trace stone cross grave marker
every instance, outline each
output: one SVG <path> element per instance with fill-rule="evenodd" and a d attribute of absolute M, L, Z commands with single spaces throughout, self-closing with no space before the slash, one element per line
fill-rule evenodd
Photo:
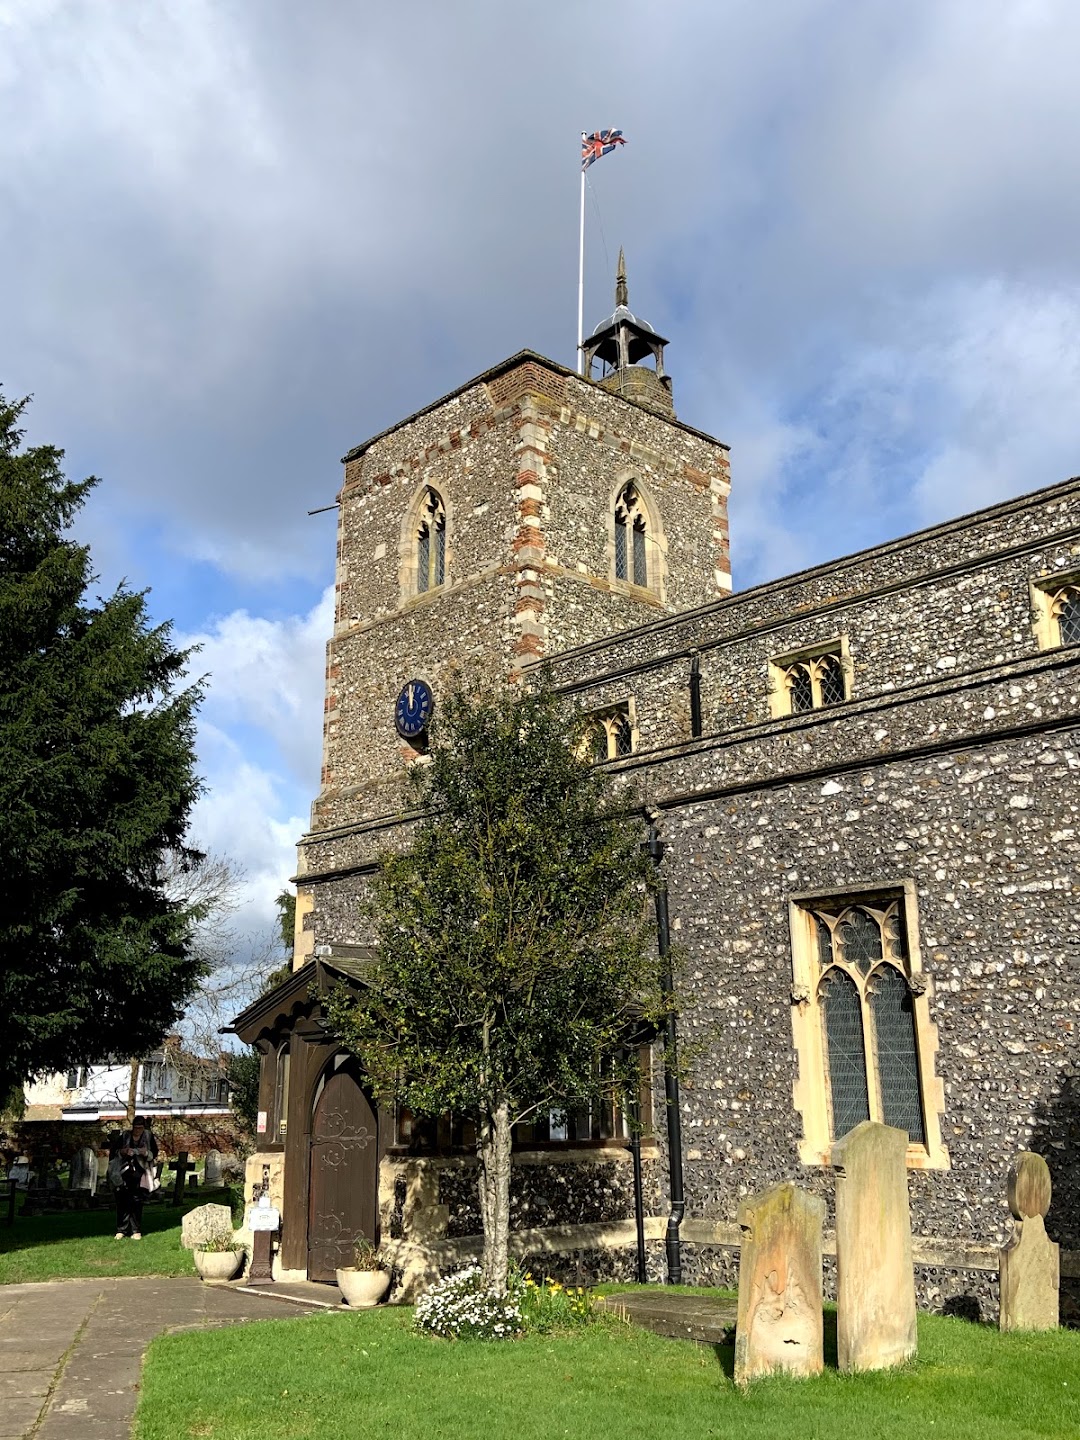
<path fill-rule="evenodd" d="M 98 1177 L 98 1158 L 94 1149 L 88 1146 L 79 1150 L 73 1157 L 70 1174 L 70 1190 L 75 1191 L 86 1191 L 94 1195 Z"/>
<path fill-rule="evenodd" d="M 787 1182 L 748 1198 L 739 1205 L 738 1221 L 743 1233 L 739 1259 L 739 1279 L 734 1378 L 740 1386 L 757 1377 L 782 1371 L 799 1377 L 818 1374 L 823 1368 L 822 1264 L 822 1228 L 826 1203 Z"/>
<path fill-rule="evenodd" d="M 204 1165 L 204 1186 L 208 1188 L 216 1188 L 222 1185 L 222 1153 L 216 1149 L 211 1149 L 206 1153 Z"/>
<path fill-rule="evenodd" d="M 1050 1205 L 1052 1191 L 1051 1176 L 1045 1159 L 1035 1152 L 1023 1151 L 1017 1155 L 1008 1176 L 1008 1204 L 1015 1222 L 1013 1240 L 1000 1251 L 1000 1329 L 1005 1330 L 1040 1330 L 1056 1328 L 1059 1323 L 1060 1262 L 1058 1245 L 1047 1237 L 1044 1221 Z"/>
<path fill-rule="evenodd" d="M 917 1353 L 916 1310 L 910 1218 L 905 1158 L 908 1140 L 906 1132 L 871 1121 L 863 1121 L 833 1147 L 833 1163 L 836 1168 L 837 1326 L 838 1365 L 841 1371 L 873 1370 L 897 1365 Z"/>

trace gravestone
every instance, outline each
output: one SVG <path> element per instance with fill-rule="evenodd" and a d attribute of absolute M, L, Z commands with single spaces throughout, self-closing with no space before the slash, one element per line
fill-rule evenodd
<path fill-rule="evenodd" d="M 753 1379 L 781 1371 L 798 1377 L 818 1374 L 823 1368 L 822 1260 L 822 1228 L 826 1203 L 790 1183 L 781 1184 L 741 1202 L 737 1218 L 743 1233 L 739 1259 L 738 1307 L 733 1378 L 741 1386 Z"/>
<path fill-rule="evenodd" d="M 836 1175 L 837 1319 L 838 1364 L 841 1371 L 875 1370 L 899 1364 L 917 1353 L 916 1308 L 906 1164 L 907 1132 L 870 1121 L 863 1121 L 833 1147 L 832 1157 Z"/>
<path fill-rule="evenodd" d="M 206 1188 L 219 1188 L 222 1183 L 222 1156 L 220 1150 L 212 1149 L 207 1152 L 205 1157 L 203 1183 Z"/>
<path fill-rule="evenodd" d="M 1000 1251 L 1000 1329 L 1005 1330 L 1042 1330 L 1056 1328 L 1059 1323 L 1060 1259 L 1058 1245 L 1047 1237 L 1044 1220 L 1049 1208 L 1052 1191 L 1050 1172 L 1045 1159 L 1035 1152 L 1023 1151 L 1018 1154 L 1009 1172 L 1008 1185 L 1008 1204 L 1015 1222 L 1013 1240 Z"/>
<path fill-rule="evenodd" d="M 181 1224 L 181 1246 L 186 1249 L 200 1248 L 207 1240 L 214 1238 L 232 1238 L 233 1231 L 231 1210 L 228 1206 L 212 1204 L 208 1204 L 194 1208 L 183 1216 Z"/>
<path fill-rule="evenodd" d="M 70 1190 L 75 1191 L 84 1191 L 95 1194 L 98 1176 L 98 1158 L 94 1149 L 88 1146 L 78 1150 L 72 1160 L 70 1174 Z"/>

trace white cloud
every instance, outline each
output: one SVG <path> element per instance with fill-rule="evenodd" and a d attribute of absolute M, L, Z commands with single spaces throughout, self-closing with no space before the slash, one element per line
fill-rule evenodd
<path fill-rule="evenodd" d="M 221 728 L 244 725 L 261 732 L 276 749 L 289 775 L 314 796 L 320 769 L 322 701 L 324 690 L 325 648 L 333 629 L 334 591 L 331 585 L 308 613 L 271 620 L 240 609 L 213 621 L 204 631 L 176 637 L 179 648 L 199 647 L 190 665 L 193 675 L 207 675 L 207 695 L 202 712 L 206 722 Z"/>

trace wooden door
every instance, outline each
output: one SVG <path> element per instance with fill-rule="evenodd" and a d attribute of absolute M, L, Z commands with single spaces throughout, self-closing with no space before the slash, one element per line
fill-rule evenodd
<path fill-rule="evenodd" d="M 336 1268 L 352 1265 L 353 1241 L 361 1234 L 377 1242 L 378 1184 L 377 1118 L 351 1067 L 344 1067 L 329 1075 L 315 1104 L 311 1136 L 308 1243 L 308 1276 L 312 1280 L 333 1282 Z"/>

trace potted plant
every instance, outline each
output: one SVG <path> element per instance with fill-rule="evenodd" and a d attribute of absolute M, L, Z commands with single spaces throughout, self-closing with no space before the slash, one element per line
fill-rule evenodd
<path fill-rule="evenodd" d="M 354 1266 L 336 1269 L 336 1280 L 345 1302 L 351 1308 L 369 1308 L 378 1304 L 384 1297 L 389 1287 L 391 1276 L 380 1258 L 377 1245 L 362 1235 L 354 1243 Z"/>
<path fill-rule="evenodd" d="M 232 1279 L 241 1265 L 245 1248 L 230 1235 L 212 1236 L 192 1251 L 196 1270 L 204 1281 L 226 1281 Z"/>

